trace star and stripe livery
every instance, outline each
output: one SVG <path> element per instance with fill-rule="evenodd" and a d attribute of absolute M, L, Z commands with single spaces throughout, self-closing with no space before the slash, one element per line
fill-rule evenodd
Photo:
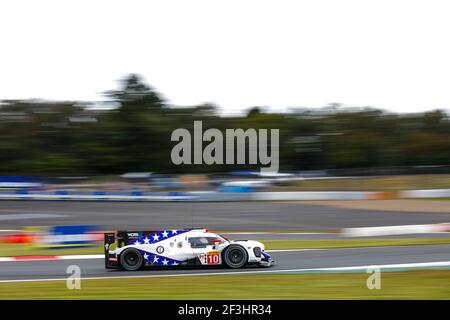
<path fill-rule="evenodd" d="M 143 250 L 139 250 L 143 256 L 144 260 L 147 262 L 151 265 L 160 266 L 177 266 L 181 264 L 182 262 L 178 260 L 173 259 L 159 255 L 148 252 Z"/>
<path fill-rule="evenodd" d="M 164 267 L 181 266 L 185 267 L 194 266 L 216 266 L 221 265 L 233 268 L 239 268 L 255 264 L 265 267 L 271 267 L 273 260 L 270 255 L 265 252 L 263 243 L 253 240 L 230 240 L 206 229 L 166 229 L 158 231 L 153 230 L 143 231 L 117 231 L 117 236 L 114 232 L 105 233 L 105 267 L 123 269 L 129 271 L 135 271 L 145 267 L 155 266 Z M 109 246 L 115 243 L 117 238 L 117 247 L 111 251 Z"/>
<path fill-rule="evenodd" d="M 132 240 L 129 241 L 128 244 L 138 245 L 147 244 L 152 244 L 160 242 L 160 241 L 168 239 L 186 232 L 189 230 L 182 230 L 176 229 L 174 230 L 167 230 L 159 231 L 141 236 L 136 239 Z"/>

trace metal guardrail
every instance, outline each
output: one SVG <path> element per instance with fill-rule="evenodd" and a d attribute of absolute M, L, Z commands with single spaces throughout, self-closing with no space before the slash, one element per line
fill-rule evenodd
<path fill-rule="evenodd" d="M 0 191 L 0 200 L 41 200 L 64 201 L 196 201 L 200 202 L 245 201 L 286 201 L 319 200 L 367 200 L 380 199 L 403 198 L 443 198 L 450 197 L 450 189 L 432 189 L 428 190 L 409 190 L 401 191 L 396 193 L 388 192 L 354 191 L 329 191 L 323 192 L 317 191 L 281 192 L 226 192 L 208 191 L 186 192 L 141 192 L 137 191 L 125 192 L 105 192 L 101 191 L 85 192 L 78 192 L 56 191 L 51 192 L 33 191 Z"/>

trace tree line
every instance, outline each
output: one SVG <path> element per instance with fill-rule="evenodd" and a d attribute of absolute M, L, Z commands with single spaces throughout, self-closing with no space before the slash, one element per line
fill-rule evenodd
<path fill-rule="evenodd" d="M 264 107 L 253 107 L 248 109 L 245 114 L 237 116 L 221 116 L 214 105 L 208 104 L 190 107 L 170 106 L 155 89 L 143 82 L 138 75 L 130 75 L 122 80 L 119 90 L 105 92 L 109 105 L 114 107 L 104 109 L 92 108 L 93 103 L 66 101 L 55 102 L 32 100 L 3 100 L 0 104 L 0 174 L 54 175 L 109 174 L 144 171 L 167 173 L 223 172 L 238 169 L 256 169 L 260 166 L 244 165 L 227 166 L 221 165 L 201 165 L 175 166 L 170 159 L 171 149 L 176 143 L 170 140 L 172 131 L 178 128 L 192 129 L 194 120 L 202 120 L 204 129 L 215 128 L 222 130 L 229 128 L 280 129 L 280 167 L 282 171 L 342 169 L 445 165 L 450 165 L 450 116 L 441 110 L 419 113 L 399 114 L 368 107 L 346 108 L 336 103 L 320 109 L 297 108 L 283 113 L 268 112 Z"/>

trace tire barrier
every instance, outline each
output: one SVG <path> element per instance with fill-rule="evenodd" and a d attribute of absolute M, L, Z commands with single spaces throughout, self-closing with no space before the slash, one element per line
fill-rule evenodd
<path fill-rule="evenodd" d="M 450 189 L 425 189 L 423 190 L 411 190 L 401 191 L 399 195 L 400 198 L 450 198 Z"/>
<path fill-rule="evenodd" d="M 443 223 L 439 224 L 413 225 L 385 226 L 375 227 L 346 228 L 341 230 L 340 235 L 346 237 L 362 237 L 385 236 L 389 236 L 411 234 L 418 234 L 442 232 L 450 232 L 450 223 Z"/>

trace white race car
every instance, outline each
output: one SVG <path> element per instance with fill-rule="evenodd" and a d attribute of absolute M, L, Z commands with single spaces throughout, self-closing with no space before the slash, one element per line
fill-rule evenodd
<path fill-rule="evenodd" d="M 105 265 L 107 269 L 115 268 L 133 271 L 146 267 L 156 266 L 161 267 L 192 266 L 223 266 L 231 268 L 241 268 L 248 265 L 255 265 L 269 267 L 273 264 L 273 259 L 265 250 L 264 244 L 251 240 L 239 240 L 231 241 L 217 234 L 212 233 L 205 229 L 177 229 L 175 230 L 149 231 L 119 231 L 115 233 L 105 233 Z M 114 250 L 110 250 L 112 245 L 117 242 L 117 246 Z"/>

